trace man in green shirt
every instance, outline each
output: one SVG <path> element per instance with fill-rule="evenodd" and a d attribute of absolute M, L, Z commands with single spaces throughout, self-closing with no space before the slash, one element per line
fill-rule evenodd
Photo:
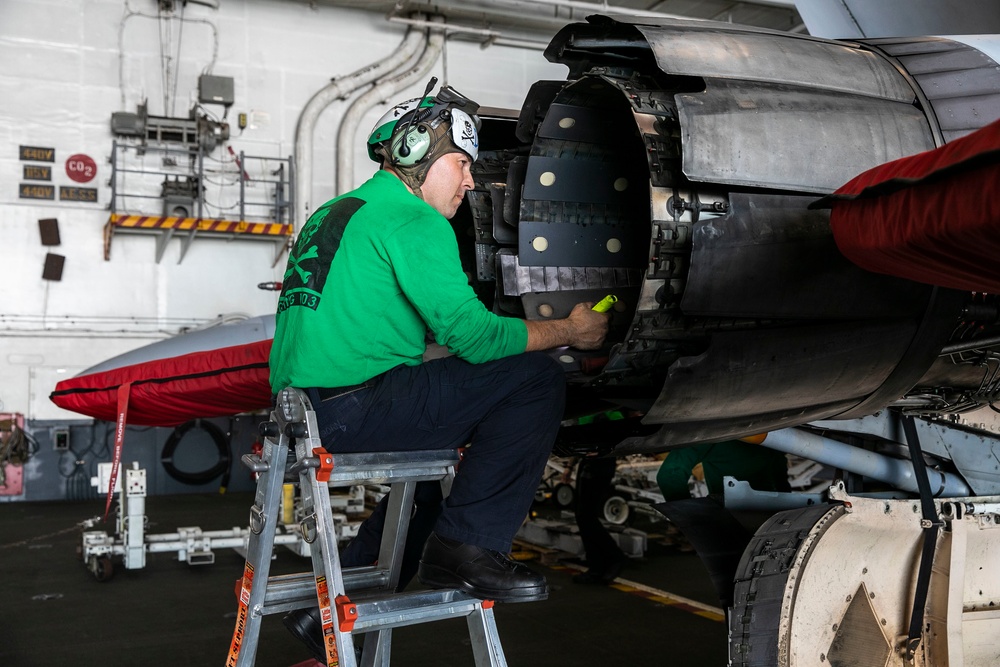
<path fill-rule="evenodd" d="M 290 385 L 306 390 L 314 406 L 324 446 L 331 451 L 381 451 L 468 447 L 451 490 L 423 550 L 417 577 L 428 587 L 459 588 L 487 600 L 520 601 L 544 599 L 549 592 L 544 577 L 507 558 L 513 537 L 528 511 L 555 438 L 564 407 L 564 376 L 559 364 L 541 351 L 560 346 L 595 349 L 604 342 L 608 318 L 579 303 L 566 319 L 532 322 L 490 313 L 476 297 L 461 266 L 456 238 L 449 222 L 473 184 L 470 167 L 478 156 L 478 105 L 445 86 L 438 94 L 397 104 L 378 122 L 368 141 L 370 156 L 383 166 L 367 183 L 321 206 L 304 226 L 290 255 L 277 311 L 276 331 L 270 361 L 273 392 Z M 452 355 L 423 362 L 428 334 Z"/>
<path fill-rule="evenodd" d="M 657 484 L 666 500 L 677 500 L 691 497 L 688 483 L 697 466 L 701 465 L 700 477 L 704 479 L 710 494 L 723 495 L 723 476 L 730 475 L 749 483 L 753 489 L 760 491 L 790 491 L 787 458 L 783 452 L 737 440 L 716 443 L 692 445 L 670 451 L 657 473 Z"/>

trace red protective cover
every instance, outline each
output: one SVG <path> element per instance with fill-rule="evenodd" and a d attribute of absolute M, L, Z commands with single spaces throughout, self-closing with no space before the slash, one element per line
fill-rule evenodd
<path fill-rule="evenodd" d="M 852 262 L 869 271 L 897 276 L 924 283 L 970 291 L 1000 293 L 1000 125 L 999 121 L 939 148 L 878 166 L 861 174 L 843 186 L 832 197 L 831 225 L 835 240 L 842 253 Z"/>
<path fill-rule="evenodd" d="M 117 415 L 117 392 L 120 385 L 131 381 L 127 418 L 127 424 L 150 426 L 175 426 L 196 418 L 227 416 L 270 407 L 271 400 L 268 360 L 272 339 L 247 344 L 194 353 L 122 367 L 99 373 L 71 378 L 58 383 L 49 398 L 59 407 L 95 418 L 115 422 Z"/>

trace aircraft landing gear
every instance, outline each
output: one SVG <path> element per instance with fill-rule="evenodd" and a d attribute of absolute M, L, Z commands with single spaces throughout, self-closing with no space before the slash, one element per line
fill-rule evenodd
<path fill-rule="evenodd" d="M 730 614 L 730 666 L 747 667 L 767 664 L 779 667 L 807 664 L 850 665 L 862 654 L 866 664 L 904 667 L 908 629 L 923 536 L 919 499 L 898 500 L 847 495 L 841 482 L 830 488 L 830 504 L 778 512 L 758 530 L 744 553 L 736 574 L 734 604 Z M 982 497 L 936 500 L 937 511 L 949 528 L 938 533 L 934 566 L 924 616 L 922 637 L 912 664 L 918 667 L 937 665 L 993 666 L 1000 657 L 1000 650 L 991 638 L 1000 633 L 1000 615 L 993 610 L 1000 597 L 1000 580 L 980 574 L 990 569 L 988 553 L 994 553 L 1000 540 L 1000 528 L 995 520 L 1000 504 Z"/>

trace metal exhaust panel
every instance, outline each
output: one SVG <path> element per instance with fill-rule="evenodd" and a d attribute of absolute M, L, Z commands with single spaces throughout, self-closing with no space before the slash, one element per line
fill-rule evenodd
<path fill-rule="evenodd" d="M 503 297 L 516 302 L 526 318 L 564 317 L 576 301 L 593 300 L 603 288 L 620 298 L 605 351 L 564 351 L 570 381 L 595 398 L 643 410 L 646 423 L 665 425 L 656 435 L 622 441 L 617 453 L 659 451 L 680 445 L 731 438 L 826 418 L 874 412 L 912 390 L 954 332 L 965 297 L 962 293 L 870 274 L 848 263 L 836 248 L 825 211 L 809 211 L 808 205 L 868 167 L 936 147 L 941 133 L 915 80 L 888 50 L 905 47 L 885 44 L 881 48 L 714 23 L 591 17 L 589 23 L 568 25 L 552 40 L 545 57 L 570 67 L 570 82 L 533 89 L 518 121 L 517 137 L 530 145 L 522 168 L 523 186 L 507 183 L 503 212 L 516 200 L 517 247 L 498 250 Z M 998 75 L 976 60 L 976 81 Z"/>

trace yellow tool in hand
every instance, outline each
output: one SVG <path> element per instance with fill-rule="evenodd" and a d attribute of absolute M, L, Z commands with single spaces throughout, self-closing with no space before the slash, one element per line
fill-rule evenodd
<path fill-rule="evenodd" d="M 602 313 L 608 312 L 618 300 L 616 296 L 612 295 L 608 295 L 592 307 L 592 310 Z"/>

